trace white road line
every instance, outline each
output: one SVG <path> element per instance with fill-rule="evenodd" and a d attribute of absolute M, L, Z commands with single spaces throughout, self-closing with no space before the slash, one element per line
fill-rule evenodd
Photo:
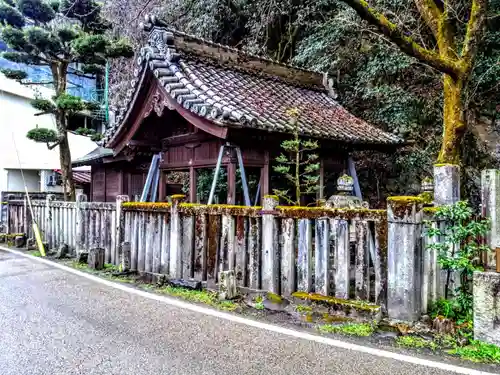
<path fill-rule="evenodd" d="M 341 341 L 326 337 L 319 336 L 253 320 L 185 302 L 175 299 L 155 294 L 129 287 L 123 284 L 113 282 L 72 268 L 52 261 L 0 246 L 0 249 L 32 260 L 40 262 L 107 286 L 146 298 L 164 303 L 168 305 L 227 320 L 233 322 L 293 337 L 307 340 L 335 347 L 408 363 L 466 375 L 497 375 L 500 373 L 491 373 L 415 357 Z"/>

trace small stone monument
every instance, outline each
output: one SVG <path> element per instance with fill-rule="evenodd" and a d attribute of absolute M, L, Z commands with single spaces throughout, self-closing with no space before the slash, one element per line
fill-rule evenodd
<path fill-rule="evenodd" d="M 91 248 L 88 255 L 88 267 L 91 269 L 100 270 L 104 268 L 105 260 L 105 249 L 101 248 Z"/>
<path fill-rule="evenodd" d="M 338 194 L 332 196 L 327 200 L 326 205 L 327 208 L 339 208 L 358 209 L 362 208 L 367 209 L 369 208 L 368 202 L 363 201 L 359 198 L 353 195 L 354 185 L 354 181 L 352 177 L 344 174 L 337 181 L 337 188 Z M 356 242 L 356 235 L 355 222 L 351 220 L 349 231 L 349 238 L 350 242 Z"/>

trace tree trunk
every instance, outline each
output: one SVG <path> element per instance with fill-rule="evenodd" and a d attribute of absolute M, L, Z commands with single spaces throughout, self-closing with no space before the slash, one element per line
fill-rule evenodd
<path fill-rule="evenodd" d="M 65 111 L 59 110 L 56 116 L 56 124 L 59 142 L 59 149 L 60 165 L 63 183 L 64 198 L 73 202 L 76 198 L 76 191 L 73 177 L 71 161 L 71 154 L 68 140 L 67 125 L 67 119 Z M 56 94 L 58 96 L 66 92 L 67 82 L 67 70 L 68 64 L 64 62 L 59 62 L 59 63 L 51 65 L 52 75 L 53 77 Z"/>
<path fill-rule="evenodd" d="M 60 164 L 61 168 L 63 184 L 65 200 L 74 201 L 76 197 L 76 193 L 75 184 L 73 178 L 72 168 L 71 161 L 71 154 L 68 139 L 67 132 L 65 131 L 63 132 L 59 131 L 59 141 L 60 139 L 59 148 Z M 59 124 L 57 124 L 58 128 L 59 130 Z"/>
<path fill-rule="evenodd" d="M 440 152 L 437 161 L 438 164 L 460 164 L 460 147 L 466 129 L 466 125 L 464 119 L 464 104 L 462 100 L 462 91 L 464 87 L 464 83 L 462 79 L 454 79 L 448 75 L 444 74 L 443 78 L 444 94 L 443 123 L 443 140 Z"/>

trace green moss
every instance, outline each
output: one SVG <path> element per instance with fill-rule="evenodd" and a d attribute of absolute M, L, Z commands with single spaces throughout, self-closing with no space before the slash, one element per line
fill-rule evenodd
<path fill-rule="evenodd" d="M 176 194 L 169 197 L 173 200 L 177 200 L 184 199 L 186 198 L 186 195 L 182 194 Z"/>
<path fill-rule="evenodd" d="M 180 203 L 179 206 L 179 212 L 190 216 L 197 215 L 219 215 L 242 216 L 255 217 L 260 216 L 260 212 L 262 209 L 262 207 L 255 206 L 251 207 L 245 206 L 229 205 L 223 204 L 207 205 L 187 203 Z"/>
<path fill-rule="evenodd" d="M 451 350 L 447 351 L 450 354 L 455 355 L 463 359 L 468 360 L 475 362 L 492 363 L 500 363 L 500 347 L 490 344 L 476 340 L 471 342 L 470 345 L 462 347 L 457 347 Z"/>
<path fill-rule="evenodd" d="M 12 233 L 8 234 L 2 233 L 4 234 L 0 234 L 0 238 L 3 239 L 13 239 L 20 236 L 25 236 L 25 234 L 23 233 Z"/>
<path fill-rule="evenodd" d="M 122 202 L 122 207 L 126 210 L 149 211 L 162 211 L 160 212 L 170 211 L 171 205 L 170 203 L 162 202 L 124 202 L 123 204 Z"/>
<path fill-rule="evenodd" d="M 439 209 L 440 208 L 435 206 L 433 207 L 424 207 L 423 209 L 424 213 L 431 215 L 432 215 L 436 214 Z"/>
<path fill-rule="evenodd" d="M 346 220 L 350 220 L 355 219 L 373 221 L 382 221 L 387 219 L 387 214 L 386 210 L 382 210 L 366 209 L 362 208 L 358 209 L 342 209 L 336 208 L 314 207 L 290 206 L 277 206 L 276 208 L 279 212 L 279 216 L 287 218 L 310 219 L 324 218 L 324 217 L 341 219 Z"/>
<path fill-rule="evenodd" d="M 192 290 L 184 288 L 169 286 L 165 286 L 157 290 L 158 292 L 183 299 L 188 301 L 198 303 L 202 303 L 214 307 L 221 310 L 232 311 L 236 310 L 239 305 L 232 301 L 219 301 L 218 297 L 216 293 L 203 290 L 203 291 Z"/>
<path fill-rule="evenodd" d="M 419 196 L 393 196 L 387 198 L 387 202 L 394 203 L 398 205 L 406 205 L 419 204 L 424 203 L 424 200 Z"/>
<path fill-rule="evenodd" d="M 372 324 L 366 323 L 347 323 L 349 324 L 337 325 L 322 325 L 318 326 L 319 331 L 323 333 L 338 333 L 348 335 L 358 336 L 365 337 L 371 336 L 374 332 L 375 328 Z"/>
<path fill-rule="evenodd" d="M 297 312 L 301 313 L 312 312 L 312 308 L 311 306 L 303 305 L 297 305 L 295 309 Z"/>
<path fill-rule="evenodd" d="M 434 198 L 433 194 L 429 192 L 423 192 L 418 195 L 418 197 L 422 199 L 424 204 L 430 204 L 433 202 Z"/>
<path fill-rule="evenodd" d="M 276 195 L 266 195 L 265 194 L 264 199 L 272 199 L 276 201 L 279 201 L 279 197 Z"/>
<path fill-rule="evenodd" d="M 28 251 L 28 255 L 29 254 L 36 257 L 42 257 L 42 255 L 39 251 L 35 250 L 31 250 L 33 251 Z"/>
<path fill-rule="evenodd" d="M 296 292 L 292 294 L 292 297 L 317 303 L 336 306 L 352 308 L 361 311 L 368 311 L 372 312 L 380 309 L 380 306 L 366 302 L 362 301 L 358 301 L 348 300 L 327 296 L 323 296 L 323 295 L 304 292 Z"/>
<path fill-rule="evenodd" d="M 438 346 L 434 341 L 424 339 L 417 336 L 408 335 L 404 336 L 397 336 L 396 341 L 397 345 L 408 348 L 414 348 L 421 349 L 425 348 L 433 350 L 437 350 Z"/>
<path fill-rule="evenodd" d="M 283 302 L 283 298 L 280 296 L 274 293 L 270 292 L 268 292 L 266 296 L 269 301 L 276 303 L 281 303 Z"/>
<path fill-rule="evenodd" d="M 458 164 L 448 163 L 438 163 L 433 165 L 435 166 L 433 167 L 443 167 L 447 166 L 460 167 Z"/>

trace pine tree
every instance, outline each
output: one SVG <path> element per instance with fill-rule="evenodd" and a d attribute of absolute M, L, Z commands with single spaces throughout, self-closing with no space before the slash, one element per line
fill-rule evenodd
<path fill-rule="evenodd" d="M 131 57 L 133 53 L 132 47 L 124 40 L 116 40 L 108 36 L 109 24 L 101 15 L 101 5 L 93 0 L 0 0 L 0 38 L 16 52 L 4 52 L 3 57 L 8 60 L 33 66 L 47 66 L 50 70 L 55 94 L 52 99 L 37 98 L 32 101 L 32 106 L 41 112 L 37 115 L 45 114 L 55 116 L 56 130 L 40 128 L 31 129 L 26 136 L 33 141 L 46 143 L 49 149 L 59 147 L 61 168 L 65 197 L 71 200 L 75 199 L 75 185 L 72 177 L 71 156 L 68 140 L 68 123 L 70 114 L 86 110 L 94 110 L 98 103 L 86 102 L 79 97 L 67 93 L 67 74 L 71 64 L 82 65 L 81 76 L 94 77 L 104 71 L 107 59 L 119 57 Z M 2 73 L 7 77 L 22 82 L 27 78 L 26 72 L 19 70 L 3 69 Z M 84 134 L 93 136 L 95 141 L 96 134 Z"/>
<path fill-rule="evenodd" d="M 319 177 L 318 173 L 320 168 L 318 161 L 319 156 L 312 151 L 319 149 L 318 141 L 301 139 L 299 132 L 300 113 L 298 109 L 294 108 L 287 111 L 287 113 L 290 118 L 290 123 L 293 128 L 293 139 L 282 142 L 281 147 L 289 156 L 288 158 L 283 152 L 276 159 L 277 165 L 273 167 L 274 171 L 284 176 L 294 188 L 293 198 L 290 197 L 289 190 L 282 190 L 274 189 L 274 194 L 288 203 L 293 205 L 300 206 L 302 197 L 309 194 L 316 192 L 318 188 Z"/>

